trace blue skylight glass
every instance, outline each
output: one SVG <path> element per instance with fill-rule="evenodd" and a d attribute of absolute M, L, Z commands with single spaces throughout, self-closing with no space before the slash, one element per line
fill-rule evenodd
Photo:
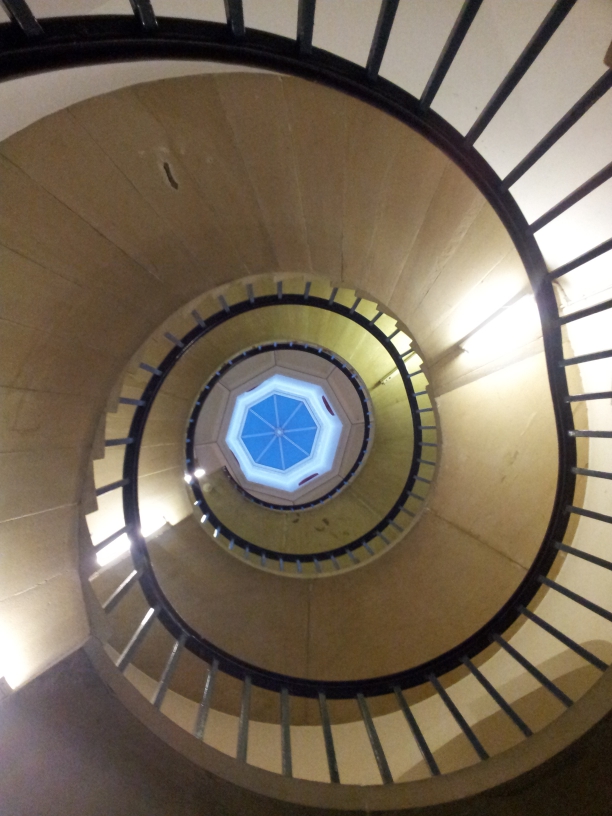
<path fill-rule="evenodd" d="M 262 465 L 284 471 L 292 467 L 310 456 L 318 428 L 316 423 L 306 405 L 303 401 L 275 393 L 254 405 L 248 410 L 241 435 L 242 440 L 255 464 Z"/>
<path fill-rule="evenodd" d="M 322 388 L 314 383 L 274 374 L 259 385 L 237 396 L 226 436 L 226 443 L 234 454 L 245 477 L 250 481 L 292 493 L 315 477 L 329 472 L 333 465 L 343 424 L 329 406 L 329 402 Z"/>

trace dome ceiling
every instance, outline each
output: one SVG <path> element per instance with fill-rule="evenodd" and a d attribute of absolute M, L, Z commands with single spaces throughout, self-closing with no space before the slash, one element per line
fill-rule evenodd
<path fill-rule="evenodd" d="M 314 417 L 307 400 L 325 399 L 321 395 L 309 393 L 294 388 L 295 381 L 288 378 L 280 381 L 276 379 L 267 381 L 255 390 L 253 401 L 246 408 L 246 413 L 239 417 L 237 405 L 233 417 L 237 418 L 235 436 L 229 440 L 238 448 L 237 441 L 242 442 L 247 454 L 241 451 L 242 458 L 238 457 L 243 471 L 247 468 L 247 463 L 286 474 L 307 459 L 311 470 L 327 470 L 324 464 L 318 464 L 318 456 L 327 456 L 327 449 L 319 453 L 321 428 Z M 296 483 L 292 473 L 291 481 L 280 482 L 279 487 L 292 493 L 299 484 L 305 483 L 303 479 Z M 326 447 L 335 455 L 336 439 L 330 439 Z M 256 473 L 256 479 L 265 484 L 261 473 Z M 311 473 L 311 479 L 319 473 Z"/>
<path fill-rule="evenodd" d="M 205 389 L 201 398 L 205 401 L 194 431 L 195 455 L 209 478 L 222 466 L 249 494 L 270 502 L 290 505 L 314 500 L 338 486 L 352 469 L 364 445 L 364 414 L 359 395 L 350 378 L 340 367 L 304 351 L 295 350 L 265 351 L 234 363 L 228 373 L 215 383 L 210 393 Z"/>

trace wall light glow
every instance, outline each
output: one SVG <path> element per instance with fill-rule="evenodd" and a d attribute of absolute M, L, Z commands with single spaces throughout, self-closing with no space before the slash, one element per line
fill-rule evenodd
<path fill-rule="evenodd" d="M 460 343 L 460 347 L 466 352 L 474 355 L 490 357 L 498 356 L 520 347 L 538 334 L 540 329 L 539 314 L 533 294 L 524 296 L 503 308 Z"/>
<path fill-rule="evenodd" d="M 516 280 L 514 276 L 510 276 L 504 279 L 492 281 L 485 281 L 475 287 L 464 297 L 458 303 L 448 319 L 450 331 L 449 337 L 460 339 L 467 337 L 477 330 L 488 317 L 493 315 L 510 303 L 514 302 L 520 294 L 524 282 Z"/>
<path fill-rule="evenodd" d="M 203 468 L 199 467 L 197 468 L 196 468 L 194 472 L 194 476 L 199 479 L 200 478 L 201 478 L 205 475 L 205 471 Z"/>
<path fill-rule="evenodd" d="M 155 514 L 149 514 L 141 513 L 141 535 L 146 538 L 161 529 L 167 522 L 165 517 Z"/>
<path fill-rule="evenodd" d="M 97 561 L 100 566 L 105 566 L 118 559 L 129 551 L 131 544 L 128 535 L 124 533 L 105 547 L 100 550 L 96 553 L 96 557 Z"/>
<path fill-rule="evenodd" d="M 0 673 L 10 688 L 15 689 L 28 680 L 32 673 L 32 660 L 28 661 L 22 642 L 22 638 L 17 635 L 11 625 L 7 623 L 0 623 Z"/>

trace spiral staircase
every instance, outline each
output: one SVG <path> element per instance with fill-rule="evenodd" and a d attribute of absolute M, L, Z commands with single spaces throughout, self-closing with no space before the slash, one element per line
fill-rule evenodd
<path fill-rule="evenodd" d="M 0 28 L 0 99 L 6 114 L 0 147 L 4 365 L 3 592 L 0 604 L 0 668 L 7 735 L 7 814 L 72 812 L 136 813 L 317 812 L 560 813 L 563 785 L 544 804 L 529 786 L 552 762 L 581 767 L 580 749 L 609 720 L 612 649 L 610 530 L 611 344 L 610 134 L 612 7 L 605 0 L 402 2 L 86 2 L 42 3 L 2 0 L 6 21 Z M 286 506 L 240 486 L 229 462 L 197 470 L 204 446 L 212 444 L 219 388 L 263 361 L 354 382 L 362 438 L 336 480 Z M 71 805 L 60 785 L 75 785 L 75 773 L 59 764 L 53 782 L 35 753 L 51 749 L 64 719 L 91 742 L 88 779 L 99 765 L 110 777 Z M 156 803 L 123 790 L 136 777 L 158 793 Z M 586 799 L 588 813 L 606 813 L 607 798 Z M 124 798 L 103 804 L 109 790 L 122 790 Z M 48 728 L 36 727 L 45 707 L 51 712 Z"/>

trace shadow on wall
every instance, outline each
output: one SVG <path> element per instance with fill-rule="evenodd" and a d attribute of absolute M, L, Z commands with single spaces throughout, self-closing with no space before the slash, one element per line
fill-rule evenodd
<path fill-rule="evenodd" d="M 503 711 L 499 711 L 471 726 L 474 733 L 492 756 L 510 748 L 525 739 Z M 557 718 L 564 707 L 545 688 L 541 687 L 511 703 L 518 715 L 527 723 L 534 733 L 541 729 Z M 473 764 L 477 759 L 464 734 L 460 734 L 432 753 L 442 773 L 455 771 Z M 595 667 L 588 665 L 577 668 L 555 677 L 555 683 L 573 700 L 580 698 L 601 675 Z M 421 761 L 396 780 L 396 782 L 407 782 L 428 777 L 430 773 L 425 762 Z M 593 641 L 582 645 L 608 661 L 612 660 L 612 645 L 602 641 Z M 568 651 L 546 662 L 541 670 L 548 676 L 554 676 L 553 666 L 563 660 L 575 658 L 574 654 Z"/>

